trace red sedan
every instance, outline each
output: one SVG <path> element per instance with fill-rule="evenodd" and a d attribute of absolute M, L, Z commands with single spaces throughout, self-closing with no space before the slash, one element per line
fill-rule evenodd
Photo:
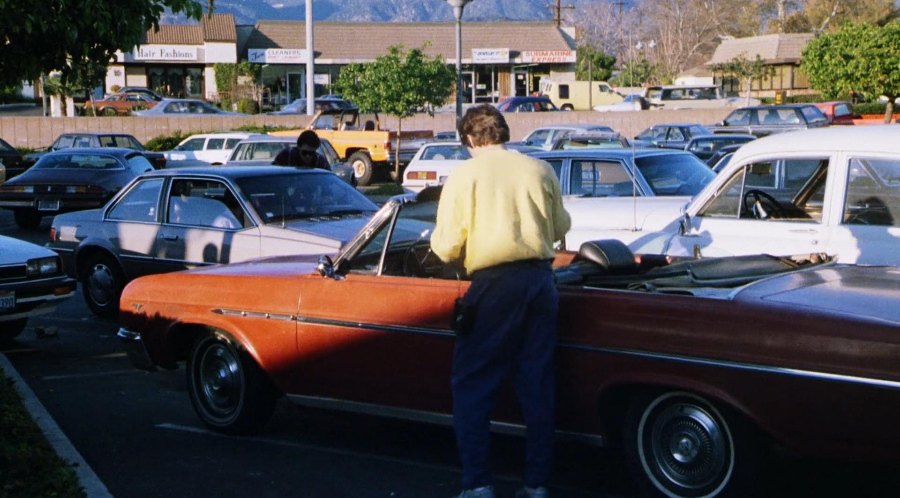
<path fill-rule="evenodd" d="M 788 258 L 757 256 L 674 261 L 661 257 L 634 257 L 621 242 L 586 243 L 578 253 L 560 252 L 556 270 L 561 299 L 558 357 L 558 433 L 602 444 L 622 444 L 634 477 L 651 493 L 672 497 L 718 496 L 753 484 L 764 440 L 801 453 L 833 457 L 897 458 L 900 454 L 900 432 L 893 429 L 900 414 L 900 271 L 890 268 L 837 265 L 822 255 Z M 284 257 L 140 278 L 127 285 L 121 300 L 121 337 L 137 367 L 173 368 L 185 360 L 190 399 L 200 419 L 212 429 L 230 433 L 248 433 L 267 421 L 280 394 L 297 403 L 449 424 L 451 405 L 449 377 L 454 338 L 449 326 L 454 302 L 469 285 L 456 269 L 440 262 L 428 249 L 436 202 L 389 201 L 335 258 Z M 521 428 L 513 395 L 509 393 L 495 411 L 496 428 Z"/>

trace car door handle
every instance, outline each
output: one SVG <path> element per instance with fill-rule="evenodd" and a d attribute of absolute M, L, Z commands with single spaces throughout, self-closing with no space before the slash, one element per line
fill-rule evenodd
<path fill-rule="evenodd" d="M 163 235 L 162 238 L 167 241 L 175 241 L 179 239 L 178 235 Z"/>

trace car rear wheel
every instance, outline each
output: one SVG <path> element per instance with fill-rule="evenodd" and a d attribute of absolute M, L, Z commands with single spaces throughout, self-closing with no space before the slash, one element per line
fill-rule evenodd
<path fill-rule="evenodd" d="M 194 343 L 187 366 L 188 388 L 191 401 L 196 412 L 205 425 L 216 431 L 232 434 L 252 433 L 271 417 L 279 394 L 260 368 L 250 356 L 221 334 L 209 333 L 203 335 Z"/>
<path fill-rule="evenodd" d="M 350 157 L 348 161 L 351 166 L 352 167 L 359 186 L 366 186 L 370 184 L 374 175 L 374 167 L 371 159 L 367 153 L 362 151 L 353 153 Z"/>
<path fill-rule="evenodd" d="M 116 317 L 119 311 L 119 302 L 121 293 L 124 286 L 124 279 L 123 272 L 116 261 L 111 256 L 104 254 L 95 254 L 88 257 L 85 261 L 84 269 L 81 273 L 81 286 L 83 295 L 87 304 L 93 313 L 102 317 Z"/>
<path fill-rule="evenodd" d="M 10 341 L 19 335 L 25 328 L 27 324 L 27 318 L 1 322 L 0 323 L 0 342 Z"/>
<path fill-rule="evenodd" d="M 759 461 L 759 436 L 754 437 L 748 425 L 729 411 L 721 410 L 700 396 L 685 392 L 672 391 L 635 397 L 630 404 L 623 429 L 625 457 L 630 473 L 648 495 L 672 498 L 708 498 L 724 496 L 752 496 L 751 479 L 756 473 Z"/>
<path fill-rule="evenodd" d="M 101 110 L 101 114 L 107 116 L 116 116 L 118 113 L 115 108 L 104 108 L 102 109 Z"/>
<path fill-rule="evenodd" d="M 42 215 L 37 211 L 33 209 L 16 209 L 14 212 L 14 218 L 16 225 L 22 229 L 33 230 L 39 227 L 42 220 Z"/>

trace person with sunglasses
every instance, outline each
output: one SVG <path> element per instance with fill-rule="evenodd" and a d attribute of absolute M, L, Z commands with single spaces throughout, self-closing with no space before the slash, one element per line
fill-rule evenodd
<path fill-rule="evenodd" d="M 274 165 L 307 167 L 318 168 L 331 171 L 330 166 L 324 156 L 317 151 L 321 145 L 321 141 L 315 132 L 311 130 L 305 130 L 299 135 L 296 146 L 283 149 L 278 153 L 273 162 Z"/>

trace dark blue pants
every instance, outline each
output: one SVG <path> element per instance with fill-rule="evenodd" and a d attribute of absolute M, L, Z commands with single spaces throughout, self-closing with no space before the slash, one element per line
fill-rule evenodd
<path fill-rule="evenodd" d="M 457 336 L 452 369 L 453 420 L 463 471 L 462 487 L 466 489 L 493 484 L 489 464 L 490 439 L 489 421 L 496 394 L 506 378 L 511 377 L 527 428 L 524 481 L 529 488 L 546 485 L 551 472 L 555 416 L 555 380 L 554 361 L 558 296 L 549 262 L 527 261 L 496 266 L 475 272 L 464 300 L 475 308 L 474 322 L 469 333 Z"/>

